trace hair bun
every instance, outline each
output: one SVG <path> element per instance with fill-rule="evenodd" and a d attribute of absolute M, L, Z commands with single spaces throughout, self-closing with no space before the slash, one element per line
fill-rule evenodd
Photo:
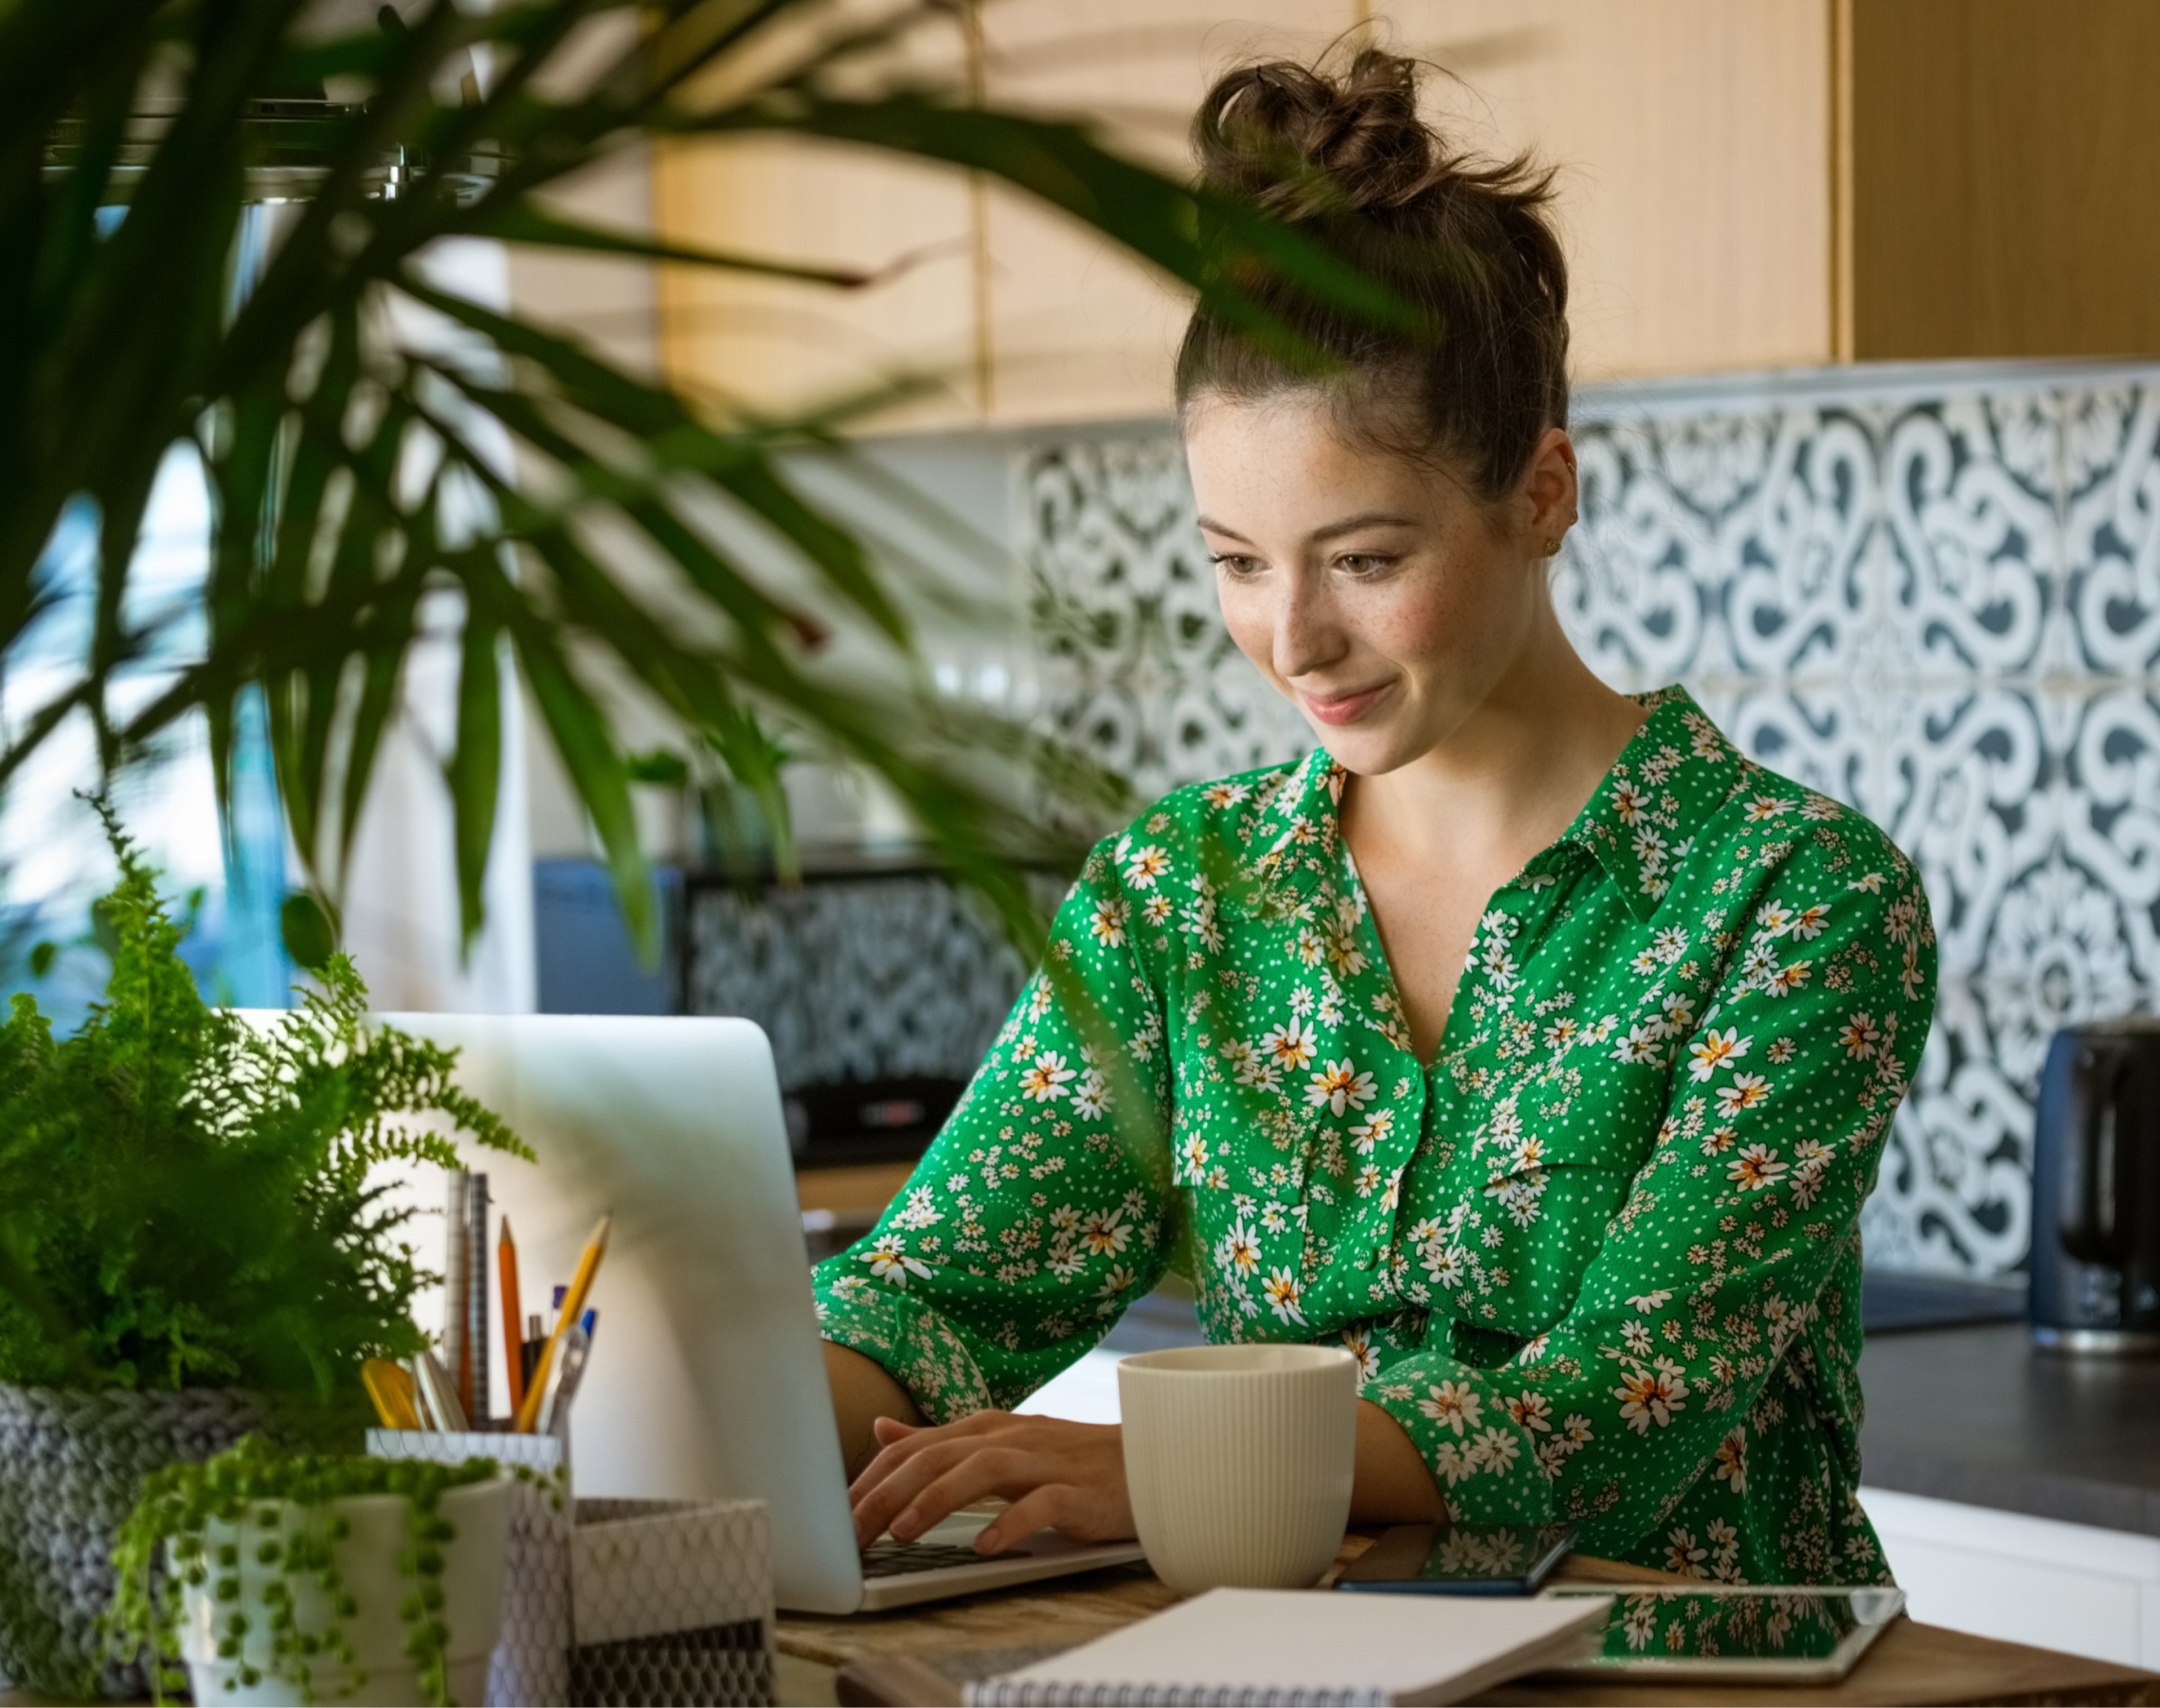
<path fill-rule="evenodd" d="M 1336 78 L 1289 61 L 1270 61 L 1233 70 L 1214 86 L 1195 120 L 1194 136 L 1203 181 L 1295 221 L 1352 210 L 1374 212 L 1403 207 L 1449 175 L 1450 158 L 1441 140 L 1417 113 L 1418 66 L 1413 60 L 1369 48 L 1359 52 L 1346 71 Z"/>
<path fill-rule="evenodd" d="M 1305 225 L 1322 249 L 1388 290 L 1414 317 L 1392 330 L 1368 312 L 1312 295 L 1299 281 L 1258 261 L 1245 269 L 1245 298 L 1305 352 L 1296 361 L 1203 301 L 1188 326 L 1175 369 L 1180 414 L 1202 396 L 1249 401 L 1319 386 L 1353 440 L 1453 462 L 1488 500 L 1511 491 L 1542 432 L 1567 423 L 1567 266 L 1549 215 L 1554 175 L 1528 153 L 1494 161 L 1457 149 L 1418 116 L 1416 62 L 1367 48 L 1340 72 L 1272 60 L 1226 74 L 1202 101 L 1193 130 L 1204 187 Z"/>

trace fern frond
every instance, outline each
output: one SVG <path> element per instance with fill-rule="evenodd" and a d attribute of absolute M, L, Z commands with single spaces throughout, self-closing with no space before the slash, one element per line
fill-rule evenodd
<path fill-rule="evenodd" d="M 499 1118 L 456 1087 L 456 1052 L 368 1022 L 366 987 L 348 959 L 334 957 L 283 1024 L 264 1031 L 206 1005 L 178 952 L 187 932 L 159 897 L 154 873 L 106 801 L 96 800 L 121 873 L 98 908 L 112 943 L 113 977 L 75 1034 L 58 1041 L 31 998 L 18 997 L 0 1031 L 0 1289 L 18 1308 L 0 1310 L 0 1383 L 168 1388 L 220 1384 L 322 1393 L 354 1386 L 364 1357 L 409 1357 L 425 1340 L 409 1319 L 413 1294 L 431 1282 L 399 1234 L 410 1215 L 366 1180 L 379 1162 L 462 1165 L 454 1139 L 530 1159 L 531 1151 Z"/>

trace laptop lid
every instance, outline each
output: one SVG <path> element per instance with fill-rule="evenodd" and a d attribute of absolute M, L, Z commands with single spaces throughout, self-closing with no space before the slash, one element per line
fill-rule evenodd
<path fill-rule="evenodd" d="M 589 1301 L 600 1319 L 571 1422 L 575 1486 L 582 1497 L 757 1497 L 768 1502 L 776 1601 L 805 1611 L 850 1612 L 861 1604 L 863 1585 L 810 1286 L 796 1191 L 770 1046 L 755 1023 L 733 1018 L 386 1014 L 382 1021 L 460 1051 L 457 1080 L 530 1142 L 538 1163 L 476 1149 L 467 1165 L 487 1175 L 493 1204 L 511 1219 L 519 1253 L 523 1308 L 548 1316 L 552 1285 L 571 1279 L 583 1244 L 602 1213 L 614 1216 L 608 1250 Z M 494 1411 L 509 1411 L 497 1300 L 490 1312 Z M 441 1218 L 419 1217 L 410 1232 L 426 1267 L 441 1269 Z M 413 1168 L 410 1188 L 421 1210 L 437 1211 L 444 1199 L 440 1170 Z M 416 1306 L 423 1327 L 440 1322 L 439 1297 Z"/>

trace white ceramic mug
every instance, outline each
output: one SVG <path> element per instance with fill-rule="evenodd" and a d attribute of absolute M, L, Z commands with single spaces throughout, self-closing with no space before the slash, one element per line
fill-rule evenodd
<path fill-rule="evenodd" d="M 1138 1535 L 1153 1571 L 1181 1594 L 1216 1587 L 1299 1588 L 1310 1586 L 1334 1559 L 1347 1526 L 1355 1461 L 1358 1360 L 1343 1348 L 1297 1345 L 1229 1345 L 1180 1348 L 1131 1356 L 1118 1364 L 1125 1469 Z"/>

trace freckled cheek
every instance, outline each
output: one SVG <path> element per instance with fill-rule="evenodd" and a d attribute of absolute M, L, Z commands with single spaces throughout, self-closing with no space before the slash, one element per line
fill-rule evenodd
<path fill-rule="evenodd" d="M 1327 623 L 1353 650 L 1405 665 L 1448 662 L 1480 651 L 1495 624 L 1494 602 L 1478 597 L 1478 588 L 1458 582 L 1437 584 L 1423 580 L 1347 594 L 1327 613 Z M 1221 585 L 1220 605 L 1226 628 L 1238 648 L 1271 678 L 1275 674 L 1274 653 L 1278 617 L 1273 590 L 1264 585 L 1247 587 Z"/>
<path fill-rule="evenodd" d="M 1364 645 L 1380 656 L 1406 664 L 1451 659 L 1475 649 L 1483 642 L 1488 619 L 1485 602 L 1467 595 L 1463 588 L 1427 585 L 1408 588 L 1375 601 L 1357 614 L 1355 628 Z"/>

